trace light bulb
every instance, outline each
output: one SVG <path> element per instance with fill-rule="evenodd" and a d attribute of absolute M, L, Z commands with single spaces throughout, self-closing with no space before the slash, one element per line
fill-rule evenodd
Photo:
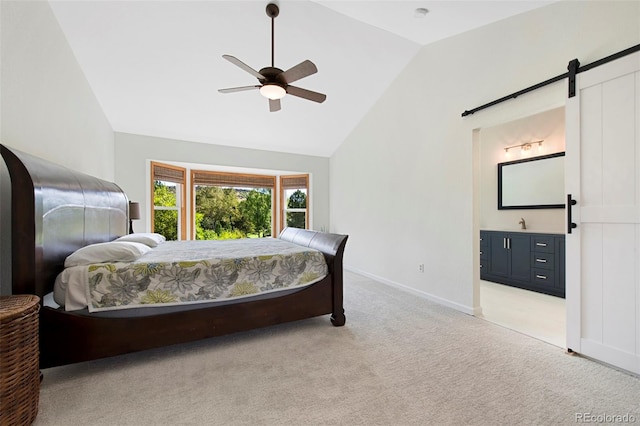
<path fill-rule="evenodd" d="M 276 84 L 271 83 L 263 85 L 260 89 L 260 93 L 265 97 L 269 99 L 274 100 L 280 99 L 285 96 L 286 90 L 282 87 Z"/>

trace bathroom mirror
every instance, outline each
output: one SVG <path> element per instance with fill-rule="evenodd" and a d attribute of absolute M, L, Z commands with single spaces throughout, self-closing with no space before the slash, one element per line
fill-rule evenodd
<path fill-rule="evenodd" d="M 565 207 L 564 181 L 564 152 L 501 163 L 498 164 L 498 210 L 517 209 L 549 209 Z"/>

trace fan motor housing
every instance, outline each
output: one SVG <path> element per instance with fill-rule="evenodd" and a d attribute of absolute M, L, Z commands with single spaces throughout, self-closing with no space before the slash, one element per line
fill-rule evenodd
<path fill-rule="evenodd" d="M 286 88 L 286 83 L 281 76 L 284 70 L 274 67 L 265 67 L 258 72 L 265 77 L 264 80 L 259 80 L 264 84 L 265 82 L 270 83 L 275 83 L 282 86 Z"/>

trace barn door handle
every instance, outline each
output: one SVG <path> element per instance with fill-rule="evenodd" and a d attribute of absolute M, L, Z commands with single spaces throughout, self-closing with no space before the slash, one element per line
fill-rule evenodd
<path fill-rule="evenodd" d="M 571 235 L 573 229 L 577 228 L 577 224 L 573 222 L 572 221 L 572 206 L 577 204 L 577 200 L 572 199 L 572 195 L 568 193 L 567 198 L 567 233 Z"/>

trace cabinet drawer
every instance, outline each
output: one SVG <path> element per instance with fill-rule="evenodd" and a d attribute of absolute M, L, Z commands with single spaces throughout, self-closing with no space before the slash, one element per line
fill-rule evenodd
<path fill-rule="evenodd" d="M 532 269 L 531 278 L 531 282 L 535 285 L 543 287 L 547 287 L 552 288 L 555 286 L 555 279 L 553 270 L 541 269 Z"/>
<path fill-rule="evenodd" d="M 537 252 L 554 253 L 554 239 L 552 236 L 532 235 L 531 242 L 532 246 L 531 248 L 532 252 Z"/>
<path fill-rule="evenodd" d="M 554 259 L 555 261 L 555 255 L 552 253 L 536 252 L 531 253 L 531 267 L 534 268 L 549 270 L 554 270 L 555 264 Z"/>

